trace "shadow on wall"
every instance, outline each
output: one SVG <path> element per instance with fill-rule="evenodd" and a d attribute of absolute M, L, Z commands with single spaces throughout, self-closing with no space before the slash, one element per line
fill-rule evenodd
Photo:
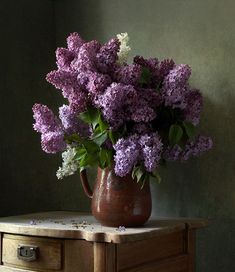
<path fill-rule="evenodd" d="M 103 37 L 102 24 L 101 25 L 102 18 L 102 14 L 100 2 L 96 0 L 70 0 L 65 4 L 65 0 L 57 0 L 55 7 L 55 14 L 56 36 L 56 45 L 60 47 L 64 44 L 66 37 L 72 32 L 77 32 L 81 35 L 83 39 L 87 40 L 91 40 L 96 39 L 102 41 L 101 37 Z M 63 16 L 63 18 L 60 17 Z"/>
<path fill-rule="evenodd" d="M 235 245 L 232 237 L 235 237 L 235 173 L 234 164 L 235 160 L 233 140 L 234 142 L 235 126 L 234 128 L 235 119 L 235 96 L 231 95 L 232 86 L 226 81 L 221 80 L 220 85 L 222 96 L 221 100 L 216 104 L 205 98 L 204 101 L 204 111 L 202 117 L 202 123 L 199 131 L 203 134 L 212 136 L 214 144 L 213 149 L 200 157 L 191 160 L 185 163 L 177 163 L 171 162 L 161 169 L 162 182 L 159 184 L 152 183 L 153 207 L 155 217 L 157 216 L 203 217 L 209 219 L 210 224 L 207 229 L 199 232 L 197 249 L 198 253 L 198 271 L 206 271 L 206 268 L 210 267 L 211 271 L 235 271 L 235 262 L 231 265 L 231 261 L 235 256 Z M 223 261 L 213 256 L 220 256 L 221 251 L 224 252 Z M 231 270 L 225 270 L 227 266 Z"/>
<path fill-rule="evenodd" d="M 89 0 L 89 5 L 86 0 L 70 0 L 66 2 L 63 0 L 57 0 L 55 7 L 55 23 L 56 47 L 66 47 L 66 39 L 70 33 L 77 32 L 87 41 L 95 39 L 99 40 L 102 35 L 102 30 L 100 22 L 102 13 L 100 10 L 100 5 L 99 1 L 93 0 Z M 57 195 L 58 207 L 57 209 L 63 210 L 84 211 L 90 211 L 90 199 L 85 194 L 81 185 L 78 173 L 72 176 L 64 178 L 63 181 L 55 183 L 55 190 Z M 94 184 L 96 173 L 96 171 L 92 169 L 88 171 L 89 181 Z M 84 21 L 84 14 L 86 14 L 86 18 Z M 56 171 L 58 169 L 53 169 L 52 171 Z M 55 90 L 56 93 L 59 90 Z"/>

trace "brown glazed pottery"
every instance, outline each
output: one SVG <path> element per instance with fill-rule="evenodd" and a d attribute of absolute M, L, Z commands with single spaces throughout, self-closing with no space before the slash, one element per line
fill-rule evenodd
<path fill-rule="evenodd" d="M 131 178 L 131 174 L 124 177 L 119 177 L 115 175 L 113 168 L 102 169 L 98 168 L 97 178 L 93 193 L 90 187 L 85 170 L 82 171 L 80 175 L 82 184 L 85 192 L 88 197 L 92 198 L 92 214 L 103 226 L 117 227 L 121 226 L 128 227 L 135 227 L 143 225 L 150 217 L 152 208 L 151 195 L 149 181 L 146 181 L 142 189 L 140 184 Z"/>

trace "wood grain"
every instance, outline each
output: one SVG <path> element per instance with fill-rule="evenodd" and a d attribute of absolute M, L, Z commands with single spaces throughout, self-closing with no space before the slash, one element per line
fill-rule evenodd
<path fill-rule="evenodd" d="M 116 256 L 117 258 L 116 251 L 116 246 L 115 244 L 101 243 L 94 243 L 94 272 L 116 272 L 117 270 L 117 263 Z"/>
<path fill-rule="evenodd" d="M 117 245 L 117 249 L 118 269 L 125 269 L 164 258 L 172 256 L 179 255 L 184 253 L 184 231 L 167 234 L 142 241 L 133 242 L 133 243 L 123 244 Z"/>
<path fill-rule="evenodd" d="M 51 239 L 47 239 L 34 237 L 11 235 L 4 234 L 3 238 L 2 247 L 2 260 L 3 264 L 9 266 L 13 266 L 17 268 L 29 269 L 46 270 L 52 269 L 53 270 L 61 270 L 61 241 Z M 19 245 L 30 246 L 37 246 L 39 249 L 39 257 L 36 261 L 29 262 L 18 259 L 17 254 L 17 249 Z"/>
<path fill-rule="evenodd" d="M 93 242 L 101 242 L 124 243 L 147 239 L 152 237 L 185 229 L 186 223 L 189 228 L 196 228 L 204 226 L 207 224 L 207 220 L 185 219 L 168 219 L 164 218 L 152 219 L 144 226 L 140 228 L 126 228 L 126 232 L 121 232 L 114 228 L 101 226 L 91 215 L 81 213 L 67 212 L 49 212 L 45 213 L 33 214 L 3 218 L 0 219 L 0 232 L 15 233 L 23 235 L 27 235 L 48 237 L 68 239 L 82 239 Z M 37 225 L 31 225 L 30 222 L 33 218 Z M 85 226 L 81 222 L 88 222 Z M 78 224 L 74 224 L 75 221 Z"/>
<path fill-rule="evenodd" d="M 4 266 L 0 266 L 0 272 L 29 272 L 31 271 L 17 268 L 8 267 Z"/>
<path fill-rule="evenodd" d="M 195 233 L 197 228 L 206 226 L 207 221 L 205 220 L 174 218 L 169 219 L 163 218 L 152 219 L 144 226 L 140 228 L 127 228 L 121 231 L 117 228 L 103 227 L 90 215 L 80 213 L 68 212 L 48 212 L 0 219 L 0 254 L 2 240 L 2 265 L 0 265 L 0 272 L 28 272 L 32 271 L 45 272 L 59 271 L 62 272 L 130 272 L 195 272 Z M 40 257 L 36 262 L 26 263 L 17 258 L 17 248 L 19 244 L 39 246 L 40 250 Z M 31 223 L 33 219 L 34 224 Z"/>
<path fill-rule="evenodd" d="M 110 243 L 106 243 L 106 271 L 109 272 L 116 272 L 117 270 L 117 245 L 115 244 Z"/>
<path fill-rule="evenodd" d="M 62 271 L 69 272 L 78 272 L 78 267 L 80 271 L 89 272 L 93 272 L 94 270 L 94 261 L 93 244 L 92 242 L 88 242 L 83 240 L 66 240 L 64 244 L 64 270 Z"/>
<path fill-rule="evenodd" d="M 162 260 L 164 261 L 148 263 L 143 265 L 140 265 L 136 267 L 129 269 L 119 270 L 119 272 L 188 272 L 188 256 L 186 255 L 181 255 L 183 256 L 178 256 L 173 258 Z"/>
<path fill-rule="evenodd" d="M 189 272 L 195 272 L 195 245 L 196 235 L 195 230 L 188 230 L 187 240 L 188 238 L 187 245 L 187 253 L 189 256 Z"/>
<path fill-rule="evenodd" d="M 2 263 L 2 234 L 0 231 L 0 266 Z"/>
<path fill-rule="evenodd" d="M 106 272 L 106 247 L 105 243 L 94 242 L 94 272 Z"/>

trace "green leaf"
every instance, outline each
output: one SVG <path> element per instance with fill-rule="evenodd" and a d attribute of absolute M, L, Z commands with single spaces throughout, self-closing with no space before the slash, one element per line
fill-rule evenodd
<path fill-rule="evenodd" d="M 89 154 L 90 153 L 95 153 L 99 152 L 99 147 L 96 143 L 91 140 L 87 139 L 85 139 L 82 144 L 83 144 L 83 145 Z"/>
<path fill-rule="evenodd" d="M 105 131 L 101 132 L 99 127 L 97 127 L 92 136 L 92 140 L 99 146 L 100 146 L 107 140 L 108 136 L 107 132 Z"/>
<path fill-rule="evenodd" d="M 111 166 L 112 156 L 113 155 L 111 150 L 106 149 L 102 148 L 100 151 L 99 156 L 100 163 L 100 167 L 103 169 L 107 167 L 110 167 Z"/>
<path fill-rule="evenodd" d="M 79 160 L 79 164 L 80 168 L 82 167 L 86 168 L 86 167 L 90 166 L 92 167 L 97 166 L 98 163 L 97 156 L 96 154 L 91 154 L 87 153 Z"/>
<path fill-rule="evenodd" d="M 66 135 L 64 136 L 65 142 L 66 140 L 68 144 L 72 144 L 73 142 L 80 143 L 81 141 L 81 137 L 77 134 L 71 134 L 73 135 L 68 135 L 70 136 Z"/>
<path fill-rule="evenodd" d="M 181 139 L 183 135 L 183 131 L 181 127 L 178 125 L 175 124 L 171 125 L 169 132 L 169 137 L 168 135 L 169 139 L 170 145 L 174 145 L 178 143 Z"/>
<path fill-rule="evenodd" d="M 88 110 L 79 114 L 79 118 L 86 123 L 92 125 L 92 127 L 94 130 L 99 121 L 99 118 L 100 114 L 98 109 L 91 107 L 87 109 Z"/>
<path fill-rule="evenodd" d="M 100 129 L 102 132 L 107 130 L 109 126 L 108 127 L 108 123 L 104 121 L 100 113 L 99 115 L 98 122 Z"/>
<path fill-rule="evenodd" d="M 196 133 L 196 128 L 191 122 L 185 121 L 184 120 L 183 124 L 187 135 L 190 139 L 194 137 Z"/>
<path fill-rule="evenodd" d="M 162 182 L 161 181 L 161 177 L 156 169 L 155 171 L 154 171 L 151 173 L 153 177 L 157 179 L 158 183 Z"/>
<path fill-rule="evenodd" d="M 142 168 L 140 167 L 142 166 L 137 166 L 133 168 L 132 173 L 132 178 L 135 179 L 136 177 L 137 181 L 138 182 L 139 182 L 143 180 L 144 176 L 144 172 Z"/>
<path fill-rule="evenodd" d="M 140 78 L 139 81 L 140 84 L 148 84 L 151 78 L 151 73 L 149 69 L 145 67 L 142 67 L 142 73 Z"/>
<path fill-rule="evenodd" d="M 132 170 L 132 179 L 135 179 L 136 175 L 136 170 L 137 172 L 138 168 L 137 166 L 134 166 Z"/>
<path fill-rule="evenodd" d="M 109 130 L 108 132 L 108 136 L 112 143 L 113 144 L 115 144 L 117 142 L 118 138 L 118 137 L 117 133 L 112 131 L 113 130 Z"/>
<path fill-rule="evenodd" d="M 87 151 L 84 147 L 79 147 L 81 148 L 78 148 L 74 157 L 75 160 L 80 160 L 86 155 Z"/>

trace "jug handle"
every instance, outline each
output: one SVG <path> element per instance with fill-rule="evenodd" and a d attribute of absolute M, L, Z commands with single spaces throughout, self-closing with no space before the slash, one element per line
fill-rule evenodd
<path fill-rule="evenodd" d="M 80 174 L 80 178 L 82 185 L 83 188 L 86 195 L 90 198 L 94 197 L 93 196 L 93 192 L 88 181 L 86 170 L 85 169 L 81 171 Z"/>

